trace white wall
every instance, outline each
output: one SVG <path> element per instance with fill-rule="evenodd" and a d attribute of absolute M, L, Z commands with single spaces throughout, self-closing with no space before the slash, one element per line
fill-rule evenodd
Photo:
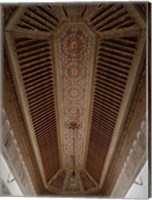
<path fill-rule="evenodd" d="M 9 177 L 9 180 L 12 180 L 14 178 L 11 172 L 10 171 L 8 166 L 5 160 L 1 154 L 0 156 L 0 175 L 2 179 L 9 191 L 12 195 L 13 196 L 23 196 L 23 194 L 18 185 L 16 181 L 14 180 L 13 182 L 9 183 L 7 182 Z"/>
<path fill-rule="evenodd" d="M 141 179 L 143 184 L 144 185 L 138 185 L 134 183 L 132 185 L 126 195 L 125 198 L 139 198 L 148 199 L 148 160 L 137 177 L 135 181 L 139 183 L 141 182 Z"/>

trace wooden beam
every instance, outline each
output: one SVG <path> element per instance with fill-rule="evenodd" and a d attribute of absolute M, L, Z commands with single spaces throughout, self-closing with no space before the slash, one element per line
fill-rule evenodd
<path fill-rule="evenodd" d="M 62 188 L 62 191 L 66 191 L 66 187 L 68 183 L 69 174 L 70 173 L 66 171 L 65 179 L 64 180 Z"/>
<path fill-rule="evenodd" d="M 26 6 L 21 6 L 19 7 L 18 8 L 16 12 L 15 12 L 11 19 L 6 26 L 5 30 L 8 31 L 13 31 L 16 27 L 18 21 L 21 17 L 21 15 L 22 17 L 24 13 L 27 8 Z"/>
<path fill-rule="evenodd" d="M 80 172 L 78 173 L 79 172 L 76 173 L 77 175 L 78 182 L 80 186 L 80 190 L 83 195 L 85 191 L 84 190 L 81 178 L 80 177 Z"/>
<path fill-rule="evenodd" d="M 136 3 L 132 4 L 129 3 L 125 5 L 128 12 L 132 17 L 133 18 L 134 18 L 136 22 L 141 29 L 146 29 L 146 20 L 144 20 L 144 19 L 140 13 L 137 9 L 135 4 Z"/>
<path fill-rule="evenodd" d="M 138 27 L 134 25 L 128 28 L 118 29 L 114 29 L 110 31 L 106 31 L 96 32 L 96 33 L 100 40 L 101 39 L 119 39 L 121 37 L 127 37 L 136 36 L 136 37 L 140 36 L 142 30 L 138 28 L 136 28 Z"/>
<path fill-rule="evenodd" d="M 34 39 L 37 40 L 35 39 L 44 40 L 50 40 L 51 36 L 51 33 L 44 32 L 40 31 L 30 30 L 22 30 L 18 28 L 17 29 L 12 31 L 13 30 L 8 30 L 10 31 L 6 30 L 5 33 L 8 34 L 6 33 L 11 33 L 11 34 L 15 39 L 20 38 Z"/>
<path fill-rule="evenodd" d="M 86 5 L 87 7 L 82 19 L 83 20 L 87 22 L 91 17 L 93 13 L 97 10 L 97 6 L 98 8 L 100 1 L 98 4 L 97 2 L 92 4 L 91 2 L 89 5 L 89 3 Z"/>
<path fill-rule="evenodd" d="M 48 181 L 48 185 L 50 185 L 53 180 L 56 179 L 59 174 L 62 170 L 61 168 L 60 170 L 58 170 L 56 174 Z"/>
<path fill-rule="evenodd" d="M 55 15 L 56 17 L 57 15 L 58 19 L 61 19 L 59 20 L 63 22 L 67 21 L 67 18 L 63 10 L 63 4 L 61 3 L 59 4 L 52 4 L 51 7 L 52 8 Z"/>

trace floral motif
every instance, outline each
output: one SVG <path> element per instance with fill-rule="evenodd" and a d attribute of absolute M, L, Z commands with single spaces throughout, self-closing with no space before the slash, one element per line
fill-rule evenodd
<path fill-rule="evenodd" d="M 62 107 L 62 131 L 63 137 L 62 135 L 63 140 L 64 162 L 66 167 L 71 168 L 72 166 L 71 157 L 73 153 L 73 141 L 71 137 L 71 130 L 68 129 L 66 124 L 74 120 L 80 122 L 80 127 L 77 131 L 77 136 L 75 139 L 75 153 L 76 167 L 79 168 L 81 164 L 81 160 L 83 153 L 83 147 L 85 126 L 86 126 L 85 122 L 87 106 L 88 98 L 87 94 L 89 89 L 88 82 L 91 77 L 90 66 L 90 60 L 91 56 L 90 54 L 92 46 L 90 42 L 92 39 L 85 29 L 84 31 L 83 26 L 75 27 L 74 25 L 70 25 L 63 29 L 62 32 L 58 35 L 57 42 L 57 46 L 59 54 L 59 69 L 60 73 L 59 74 L 61 93 L 61 98 L 59 101 Z"/>

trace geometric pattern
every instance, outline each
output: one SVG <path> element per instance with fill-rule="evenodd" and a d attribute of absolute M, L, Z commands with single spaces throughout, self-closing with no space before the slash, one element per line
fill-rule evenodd
<path fill-rule="evenodd" d="M 90 92 L 89 82 L 92 81 L 92 66 L 89 64 L 92 63 L 93 47 L 92 41 L 94 41 L 93 34 L 88 31 L 88 27 L 84 26 L 84 23 L 77 26 L 74 24 L 68 24 L 60 29 L 57 33 L 57 38 L 55 39 L 57 46 L 58 58 L 57 56 L 58 64 L 58 71 L 57 75 L 59 80 L 58 89 L 60 92 L 59 97 L 57 96 L 60 107 L 61 119 L 61 131 L 63 146 L 63 151 L 64 153 L 63 158 L 64 162 L 66 168 L 71 168 L 73 163 L 73 157 L 72 159 L 73 152 L 72 137 L 71 130 L 66 126 L 72 121 L 77 121 L 80 126 L 75 135 L 75 167 L 79 169 L 82 165 L 83 147 L 85 136 L 85 131 L 87 127 L 86 121 L 87 117 L 87 112 L 90 107 L 89 105 L 89 99 L 88 95 L 91 91 Z"/>

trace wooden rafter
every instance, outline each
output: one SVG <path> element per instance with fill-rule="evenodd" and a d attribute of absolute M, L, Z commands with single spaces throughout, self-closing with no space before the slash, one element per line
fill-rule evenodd
<path fill-rule="evenodd" d="M 133 67 L 131 68 L 130 75 L 129 75 L 126 88 L 122 103 L 117 122 L 113 135 L 113 137 L 109 151 L 105 162 L 103 171 L 100 183 L 100 187 L 102 187 L 108 171 L 108 166 L 110 166 L 110 163 L 113 155 L 115 151 L 116 145 L 118 143 L 122 128 L 124 123 L 128 108 L 128 104 L 132 96 L 134 91 L 135 83 L 132 82 L 132 80 L 135 80 L 137 75 L 139 74 L 138 69 L 139 71 L 139 66 L 141 62 L 141 58 L 145 48 L 145 41 L 146 37 L 145 36 L 145 32 L 143 32 L 140 38 L 137 51 L 136 50 L 135 55 L 132 64 Z"/>
<path fill-rule="evenodd" d="M 46 186 L 46 182 L 44 170 L 42 163 L 42 159 L 40 156 L 39 147 L 38 149 L 37 142 L 35 136 L 33 127 L 32 122 L 31 116 L 28 114 L 30 113 L 28 109 L 29 109 L 28 101 L 26 100 L 26 96 L 24 87 L 22 78 L 20 73 L 18 69 L 19 69 L 19 65 L 18 58 L 17 58 L 15 46 L 14 46 L 12 37 L 10 33 L 6 33 L 5 35 L 7 43 L 7 49 L 9 52 L 12 72 L 17 91 L 19 98 L 20 104 L 24 104 L 26 106 L 22 107 L 24 115 L 25 116 L 23 116 L 27 126 L 29 133 L 35 149 L 34 150 L 35 156 L 39 164 L 39 169 L 41 173 L 44 186 L 45 184 Z"/>

